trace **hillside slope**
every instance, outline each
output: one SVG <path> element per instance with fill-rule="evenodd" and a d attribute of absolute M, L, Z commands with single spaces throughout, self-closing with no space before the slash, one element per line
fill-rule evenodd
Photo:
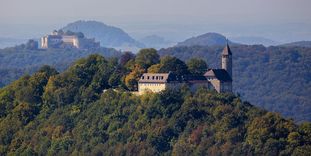
<path fill-rule="evenodd" d="M 105 47 L 109 47 L 118 49 L 122 49 L 126 47 L 134 47 L 141 48 L 145 46 L 131 37 L 126 32 L 119 28 L 112 26 L 107 25 L 103 23 L 96 21 L 75 21 L 77 22 L 70 23 L 64 27 L 62 29 L 66 31 L 69 30 L 75 32 L 83 32 L 86 36 L 90 38 L 94 38 L 98 41 L 100 41 L 100 44 Z"/>
<path fill-rule="evenodd" d="M 231 40 L 235 42 L 244 44 L 249 45 L 261 45 L 259 44 L 266 46 L 274 46 L 280 44 L 279 42 L 263 37 L 249 36 L 242 36 L 238 37 L 230 37 Z"/>
<path fill-rule="evenodd" d="M 245 99 L 253 103 L 270 111 L 279 112 L 285 116 L 293 118 L 297 121 L 311 121 L 311 101 L 309 93 L 311 92 L 311 48 L 287 47 L 272 47 L 266 48 L 263 46 L 230 46 L 233 53 L 233 90 L 238 93 Z M 201 58 L 206 60 L 211 68 L 220 68 L 221 52 L 224 46 L 212 47 L 192 46 L 194 47 L 176 47 L 159 50 L 159 55 L 168 55 L 175 56 L 183 60 L 187 60 L 193 57 Z"/>
<path fill-rule="evenodd" d="M 179 46 L 222 46 L 226 45 L 227 41 L 226 37 L 220 34 L 216 33 L 207 33 L 205 34 L 190 38 L 182 42 L 180 42 L 176 45 Z M 230 44 L 237 44 L 235 43 L 231 43 L 233 42 L 229 41 Z"/>
<path fill-rule="evenodd" d="M 309 155 L 311 150 L 311 123 L 296 125 L 291 120 L 287 120 L 276 114 L 259 109 L 231 94 L 220 94 L 202 89 L 193 94 L 185 87 L 179 91 L 164 91 L 158 94 L 151 94 L 139 97 L 126 92 L 109 90 L 102 94 L 102 90 L 110 88 L 108 80 L 116 71 L 117 63 L 113 60 L 109 60 L 97 55 L 93 55 L 87 58 L 79 60 L 65 72 L 59 74 L 52 68 L 45 66 L 32 76 L 26 76 L 0 90 L 0 155 L 84 155 L 216 155 Z"/>
<path fill-rule="evenodd" d="M 121 55 L 121 52 L 115 50 L 110 48 L 102 48 L 85 50 L 71 49 L 55 49 L 39 50 L 41 49 L 33 50 L 25 49 L 24 45 L 20 45 L 15 47 L 0 49 L 0 88 L 4 86 L 17 79 L 25 74 L 31 74 L 38 70 L 42 65 L 50 65 L 56 68 L 57 70 L 62 71 L 66 69 L 73 62 L 77 59 L 90 55 L 95 53 L 100 54 L 106 57 L 117 57 Z"/>
<path fill-rule="evenodd" d="M 279 46 L 288 47 L 302 47 L 311 48 L 311 41 L 299 41 L 297 42 L 288 43 L 284 44 L 283 44 Z"/>

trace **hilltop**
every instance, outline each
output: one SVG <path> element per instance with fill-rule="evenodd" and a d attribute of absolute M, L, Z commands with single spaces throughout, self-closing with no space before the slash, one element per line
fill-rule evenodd
<path fill-rule="evenodd" d="M 184 40 L 186 41 L 180 42 L 176 45 L 178 46 L 212 46 L 222 46 L 226 45 L 227 41 L 226 37 L 220 34 L 211 32 L 212 33 L 207 33 L 194 37 Z M 234 44 L 230 41 L 229 42 L 230 44 Z"/>
<path fill-rule="evenodd" d="M 274 46 L 280 44 L 279 42 L 263 37 L 251 36 L 242 36 L 238 37 L 230 37 L 230 38 L 232 41 L 248 45 L 259 45 L 270 46 Z"/>
<path fill-rule="evenodd" d="M 102 47 L 107 47 L 125 50 L 129 50 L 132 48 L 142 48 L 145 46 L 134 39 L 122 29 L 112 26 L 107 25 L 101 22 L 95 21 L 75 21 L 77 22 L 70 23 L 61 29 L 65 31 L 69 30 L 75 32 L 81 32 L 85 34 L 85 36 L 89 37 L 90 38 L 94 38 L 100 42 Z"/>
<path fill-rule="evenodd" d="M 27 155 L 162 155 L 299 155 L 309 155 L 311 148 L 311 123 L 297 125 L 291 120 L 284 119 L 280 115 L 257 108 L 247 102 L 243 102 L 239 97 L 232 94 L 221 94 L 202 88 L 193 93 L 186 86 L 179 91 L 167 90 L 157 94 L 150 94 L 143 96 L 135 96 L 121 88 L 114 92 L 111 87 L 124 83 L 121 75 L 133 73 L 140 64 L 150 66 L 140 59 L 131 57 L 128 53 L 118 61 L 114 59 L 107 59 L 99 55 L 94 55 L 78 60 L 68 69 L 62 73 L 58 73 L 55 69 L 45 65 L 36 73 L 31 76 L 25 76 L 0 90 L 0 155 L 12 155 L 16 154 Z M 136 64 L 134 69 L 131 64 Z"/>
<path fill-rule="evenodd" d="M 289 47 L 300 47 L 311 48 L 311 41 L 300 41 L 296 42 L 293 42 L 280 45 L 278 46 Z"/>

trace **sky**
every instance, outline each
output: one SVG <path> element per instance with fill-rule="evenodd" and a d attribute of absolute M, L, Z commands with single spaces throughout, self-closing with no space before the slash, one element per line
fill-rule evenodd
<path fill-rule="evenodd" d="M 109 25 L 120 27 L 134 37 L 139 38 L 149 35 L 156 34 L 164 37 L 170 40 L 181 40 L 208 32 L 216 32 L 221 33 L 229 37 L 250 36 L 255 36 L 264 37 L 281 42 L 286 42 L 298 40 L 311 40 L 311 0 L 0 0 L 0 37 L 23 38 L 35 38 L 47 33 L 54 29 L 57 29 L 77 20 L 97 20 Z"/>

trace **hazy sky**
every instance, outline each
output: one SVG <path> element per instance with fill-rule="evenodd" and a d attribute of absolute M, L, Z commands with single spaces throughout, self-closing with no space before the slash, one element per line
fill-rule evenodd
<path fill-rule="evenodd" d="M 36 37 L 49 32 L 53 29 L 56 29 L 76 20 L 96 20 L 122 28 L 133 36 L 138 38 L 146 35 L 157 34 L 173 40 L 177 40 L 212 31 L 218 32 L 228 36 L 262 36 L 276 40 L 282 41 L 299 40 L 311 40 L 311 0 L 48 0 L 0 0 L 0 36 L 11 37 Z"/>

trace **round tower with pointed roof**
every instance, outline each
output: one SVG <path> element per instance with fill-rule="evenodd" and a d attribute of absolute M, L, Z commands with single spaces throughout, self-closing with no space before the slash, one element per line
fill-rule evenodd
<path fill-rule="evenodd" d="M 232 80 L 232 53 L 228 44 L 228 40 L 227 43 L 225 47 L 222 52 L 222 69 L 225 69 L 227 71 L 231 78 Z"/>

